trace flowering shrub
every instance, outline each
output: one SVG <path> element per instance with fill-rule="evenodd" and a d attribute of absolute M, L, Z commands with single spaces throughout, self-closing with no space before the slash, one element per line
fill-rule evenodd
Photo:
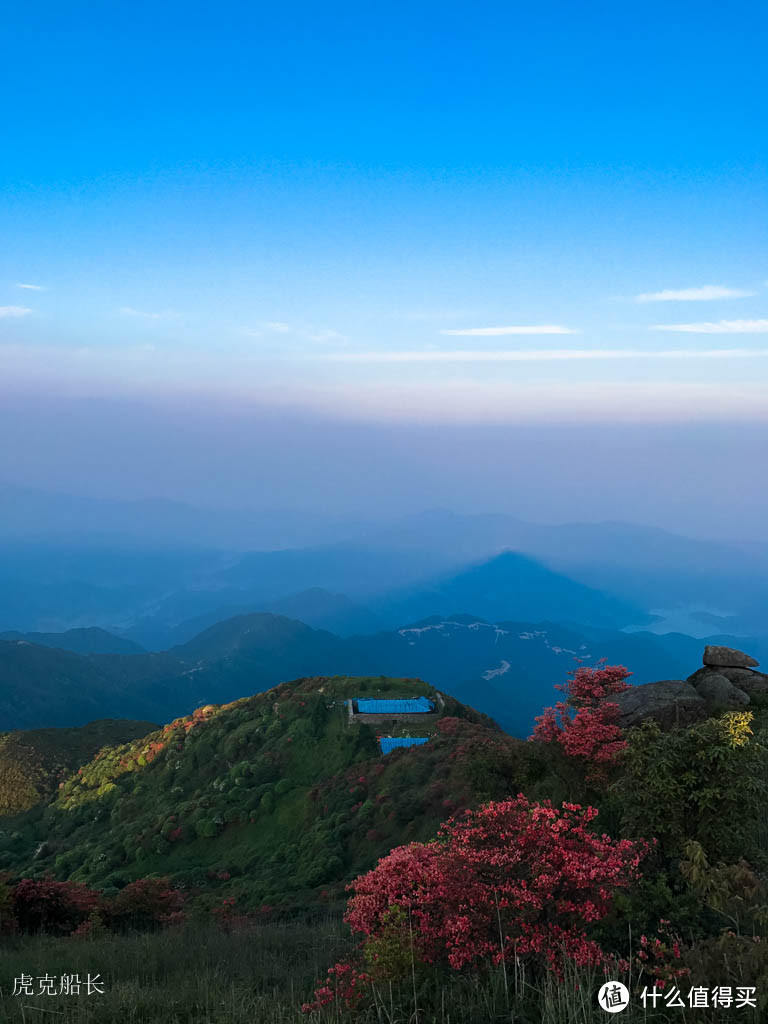
<path fill-rule="evenodd" d="M 489 957 L 496 962 L 511 956 L 528 957 L 559 973 L 564 957 L 582 966 L 604 962 L 603 950 L 587 934 L 588 927 L 608 914 L 616 891 L 629 886 L 638 875 L 638 868 L 647 848 L 645 843 L 594 835 L 588 828 L 598 811 L 567 803 L 556 809 L 550 803 L 534 804 L 522 795 L 467 812 L 443 825 L 435 842 L 397 847 L 372 870 L 348 887 L 354 892 L 345 917 L 352 929 L 375 941 L 392 932 L 393 908 L 403 909 L 402 927 L 420 960 L 457 969 L 476 966 Z"/>
<path fill-rule="evenodd" d="M 22 879 L 13 889 L 13 914 L 21 930 L 25 932 L 45 931 L 56 934 L 71 934 L 99 906 L 101 899 L 100 894 L 79 883 L 66 881 Z"/>
<path fill-rule="evenodd" d="M 145 877 L 130 883 L 118 893 L 110 909 L 110 916 L 113 923 L 136 928 L 149 928 L 180 923 L 184 920 L 183 908 L 184 896 L 179 890 L 171 887 L 168 878 L 159 878 Z"/>
<path fill-rule="evenodd" d="M 640 937 L 640 948 L 636 954 L 635 965 L 640 968 L 641 974 L 646 974 L 651 976 L 656 987 L 663 988 L 671 982 L 690 975 L 690 969 L 684 966 L 682 958 L 682 945 L 679 936 L 671 931 L 669 920 L 663 919 L 658 923 L 657 936 L 650 938 L 643 933 Z"/>
<path fill-rule="evenodd" d="M 315 990 L 315 1000 L 311 1003 L 304 1003 L 301 1007 L 302 1012 L 306 1013 L 321 1010 L 332 1003 L 343 1004 L 349 1009 L 355 1009 L 360 1003 L 364 995 L 364 987 L 371 979 L 365 972 L 359 972 L 350 962 L 342 961 L 329 968 L 327 973 L 328 979 L 326 983 Z"/>
<path fill-rule="evenodd" d="M 603 779 L 606 765 L 613 764 L 626 745 L 622 731 L 618 725 L 619 707 L 604 698 L 623 692 L 630 687 L 626 680 L 631 673 L 622 666 L 609 666 L 601 662 L 593 667 L 582 665 L 571 673 L 568 683 L 555 687 L 565 692 L 567 699 L 545 709 L 542 715 L 537 717 L 533 734 L 529 739 L 547 743 L 558 742 L 569 757 L 578 758 L 589 766 L 589 775 L 595 781 Z"/>

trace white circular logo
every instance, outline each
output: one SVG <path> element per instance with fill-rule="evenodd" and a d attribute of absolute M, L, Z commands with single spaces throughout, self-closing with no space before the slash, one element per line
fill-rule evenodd
<path fill-rule="evenodd" d="M 598 994 L 598 1002 L 602 1009 L 609 1013 L 618 1013 L 628 1008 L 629 1002 L 629 992 L 626 986 L 619 982 L 609 981 L 602 985 Z"/>

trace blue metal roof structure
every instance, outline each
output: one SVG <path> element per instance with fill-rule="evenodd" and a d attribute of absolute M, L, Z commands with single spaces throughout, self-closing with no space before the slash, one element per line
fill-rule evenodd
<path fill-rule="evenodd" d="M 434 710 L 433 702 L 422 696 L 417 698 L 405 699 L 358 699 L 357 704 L 358 712 L 364 714 L 399 714 L 428 713 Z"/>
<path fill-rule="evenodd" d="M 383 754 L 387 754 L 396 748 L 410 747 L 424 744 L 428 742 L 428 737 L 380 737 L 379 741 L 381 748 Z"/>

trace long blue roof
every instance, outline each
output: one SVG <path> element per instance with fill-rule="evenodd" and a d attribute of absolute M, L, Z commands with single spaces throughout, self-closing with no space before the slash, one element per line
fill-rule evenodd
<path fill-rule="evenodd" d="M 380 737 L 379 741 L 381 748 L 383 754 L 388 754 L 393 750 L 399 748 L 415 746 L 424 744 L 428 742 L 428 737 Z"/>
<path fill-rule="evenodd" d="M 359 699 L 357 703 L 358 711 L 364 714 L 396 714 L 427 713 L 434 710 L 433 702 L 422 696 L 417 698 L 405 699 Z"/>

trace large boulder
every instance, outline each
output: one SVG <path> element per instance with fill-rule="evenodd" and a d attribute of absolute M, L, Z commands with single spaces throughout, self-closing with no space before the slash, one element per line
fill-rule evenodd
<path fill-rule="evenodd" d="M 724 646 L 708 645 L 704 649 L 703 664 L 710 667 L 722 667 L 745 668 L 757 667 L 759 663 L 753 658 L 742 651 Z"/>
<path fill-rule="evenodd" d="M 718 675 L 727 679 L 735 686 L 747 694 L 758 693 L 768 693 L 768 675 L 748 668 L 723 667 L 716 669 L 704 666 L 687 679 L 697 690 L 699 681 L 711 675 Z"/>
<path fill-rule="evenodd" d="M 689 679 L 696 691 L 707 703 L 710 710 L 739 710 L 750 703 L 750 698 L 746 692 L 734 685 L 729 678 L 722 674 L 705 668 L 702 675 L 695 681 Z"/>
<path fill-rule="evenodd" d="M 718 670 L 736 686 L 748 693 L 753 693 L 768 692 L 768 675 L 761 672 L 743 668 L 723 668 Z"/>
<path fill-rule="evenodd" d="M 619 724 L 623 729 L 638 724 L 646 718 L 653 718 L 664 728 L 684 727 L 708 717 L 708 703 L 689 682 L 682 680 L 662 680 L 656 682 L 632 686 L 627 690 L 607 698 L 605 702 L 619 705 Z"/>

